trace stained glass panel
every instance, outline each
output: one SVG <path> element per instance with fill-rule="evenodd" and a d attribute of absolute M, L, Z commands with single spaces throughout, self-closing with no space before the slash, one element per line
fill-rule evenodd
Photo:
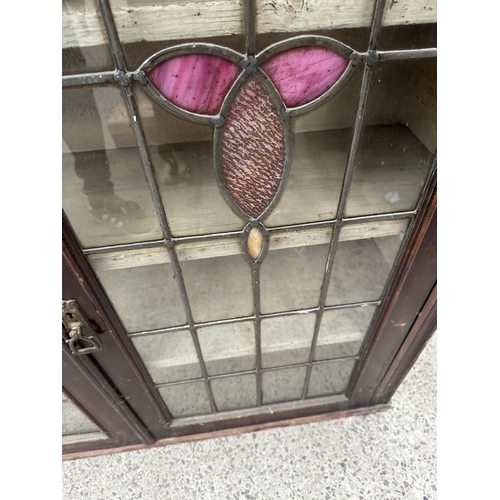
<path fill-rule="evenodd" d="M 251 77 L 237 95 L 228 113 L 223 130 L 221 142 L 221 170 L 227 191 L 238 207 L 251 217 L 258 218 L 270 204 L 277 192 L 282 180 L 285 158 L 285 145 L 283 125 L 276 108 L 269 95 L 260 82 Z"/>
<path fill-rule="evenodd" d="M 298 47 L 281 52 L 262 64 L 262 68 L 270 78 L 279 92 L 286 106 L 292 108 L 305 104 L 315 99 L 327 91 L 341 76 L 345 71 L 349 63 L 348 58 L 326 47 Z"/>
<path fill-rule="evenodd" d="M 189 111 L 207 115 L 216 115 L 219 111 L 225 96 L 241 70 L 239 66 L 232 62 L 217 56 L 205 54 L 188 54 L 170 59 L 159 64 L 150 71 L 148 77 L 153 84 L 166 99 L 178 106 Z"/>

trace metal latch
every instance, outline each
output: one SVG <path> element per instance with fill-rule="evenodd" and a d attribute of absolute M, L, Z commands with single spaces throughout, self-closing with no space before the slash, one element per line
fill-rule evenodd
<path fill-rule="evenodd" d="M 73 355 L 78 355 L 87 354 L 99 351 L 103 349 L 102 343 L 97 334 L 83 314 L 80 310 L 76 300 L 67 300 L 62 302 L 62 321 L 69 333 L 70 338 L 65 341 L 69 346 Z"/>

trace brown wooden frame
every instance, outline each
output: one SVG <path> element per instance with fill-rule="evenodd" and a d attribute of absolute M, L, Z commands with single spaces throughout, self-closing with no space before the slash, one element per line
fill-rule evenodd
<path fill-rule="evenodd" d="M 104 350 L 89 356 L 72 356 L 73 367 L 63 369 L 63 385 L 74 398 L 79 406 L 111 435 L 107 441 L 74 443 L 63 447 L 63 458 L 68 459 L 129 449 L 134 449 L 268 428 L 378 411 L 389 408 L 388 402 L 434 332 L 437 324 L 437 268 L 436 263 L 437 195 L 436 172 L 427 187 L 417 216 L 373 325 L 371 333 L 365 344 L 345 395 L 278 404 L 271 413 L 268 408 L 249 409 L 186 419 L 173 423 L 170 415 L 110 303 L 80 249 L 67 221 L 63 219 L 63 299 L 76 299 L 103 341 Z M 83 373 L 92 383 L 80 385 L 76 381 L 82 379 Z M 112 409 L 116 413 L 118 401 L 120 417 L 112 416 Z M 108 396 L 104 396 L 97 387 L 102 387 Z"/>

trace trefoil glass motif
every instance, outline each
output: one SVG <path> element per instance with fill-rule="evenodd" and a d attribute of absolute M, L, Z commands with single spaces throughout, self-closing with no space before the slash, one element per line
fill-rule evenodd
<path fill-rule="evenodd" d="M 247 244 L 245 254 L 253 261 L 262 260 L 265 229 L 261 222 L 277 204 L 285 186 L 291 162 L 292 137 L 289 118 L 315 109 L 336 93 L 352 74 L 358 54 L 347 46 L 331 38 L 318 36 L 300 36 L 270 46 L 255 57 L 242 55 L 230 49 L 207 43 L 186 44 L 163 50 L 148 59 L 138 70 L 143 73 L 142 84 L 157 102 L 177 115 L 199 122 L 215 124 L 214 157 L 215 171 L 222 194 L 233 210 L 242 218 L 251 224 L 245 231 Z"/>

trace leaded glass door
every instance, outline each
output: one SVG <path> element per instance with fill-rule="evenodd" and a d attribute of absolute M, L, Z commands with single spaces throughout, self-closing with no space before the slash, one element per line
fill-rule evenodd
<path fill-rule="evenodd" d="M 407 254 L 428 208 L 436 161 L 436 112 L 435 13 L 425 12 L 418 2 L 406 2 L 407 24 L 382 1 L 354 2 L 340 13 L 350 21 L 334 20 L 335 7 L 315 3 L 309 14 L 291 6 L 294 16 L 287 16 L 284 2 L 277 2 L 276 14 L 263 2 L 221 3 L 217 11 L 202 1 L 178 11 L 174 2 L 103 1 L 81 3 L 69 0 L 63 3 L 63 206 L 66 220 L 85 263 L 113 310 L 132 356 L 167 419 L 188 427 L 191 417 L 233 418 L 266 412 L 290 412 L 292 407 L 331 405 L 348 408 L 354 373 L 359 379 L 398 262 Z M 198 23 L 195 18 L 218 14 L 228 22 Z M 166 422 L 163 436 L 173 435 Z"/>

